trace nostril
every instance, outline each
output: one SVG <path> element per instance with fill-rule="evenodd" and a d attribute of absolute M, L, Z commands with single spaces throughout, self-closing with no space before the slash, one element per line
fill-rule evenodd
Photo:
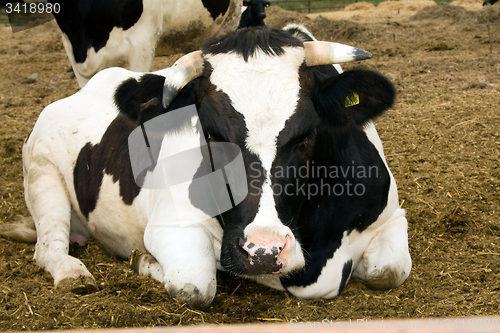
<path fill-rule="evenodd" d="M 237 240 L 235 246 L 236 250 L 242 255 L 246 257 L 247 256 L 249 256 L 249 254 L 246 248 L 245 249 L 246 238 L 237 238 Z"/>

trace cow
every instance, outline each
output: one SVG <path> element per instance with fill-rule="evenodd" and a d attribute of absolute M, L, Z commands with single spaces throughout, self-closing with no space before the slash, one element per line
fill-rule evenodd
<path fill-rule="evenodd" d="M 385 160 L 381 141 L 372 121 L 393 105 L 396 91 L 390 81 L 377 72 L 361 69 L 344 71 L 330 64 L 363 60 L 372 57 L 369 52 L 346 45 L 315 40 L 305 28 L 295 25 L 279 29 L 263 27 L 243 29 L 206 41 L 200 50 L 184 55 L 172 67 L 151 73 L 139 73 L 120 68 L 111 68 L 99 72 L 78 93 L 49 105 L 42 112 L 22 149 L 25 196 L 36 230 L 35 262 L 52 274 L 56 288 L 95 288 L 95 280 L 82 262 L 68 254 L 70 239 L 81 242 L 92 236 L 111 254 L 124 258 L 131 256 L 132 265 L 137 272 L 160 281 L 171 296 L 194 307 L 207 307 L 216 294 L 216 270 L 223 270 L 302 298 L 331 298 L 340 294 L 352 276 L 362 279 L 370 288 L 387 289 L 401 285 L 409 275 L 411 268 L 405 212 L 399 205 L 396 183 Z M 0 234 L 30 238 L 25 224 L 4 225 Z M 230 200 L 229 206 L 217 210 L 225 200 Z M 228 153 L 223 146 L 238 147 Z"/>
<path fill-rule="evenodd" d="M 206 38 L 222 33 L 234 30 L 237 26 L 241 15 L 241 0 L 191 0 L 187 1 L 167 0 L 106 0 L 47 0 L 51 3 L 59 5 L 59 10 L 52 12 L 62 33 L 62 41 L 79 85 L 82 88 L 94 74 L 105 68 L 116 66 L 126 66 L 133 71 L 145 72 L 152 69 L 157 43 L 168 46 L 172 52 L 196 50 Z"/>
<path fill-rule="evenodd" d="M 496 3 L 498 0 L 485 0 L 482 5 L 484 6 L 488 4 L 492 5 Z"/>
<path fill-rule="evenodd" d="M 264 20 L 266 17 L 265 7 L 266 8 L 270 6 L 270 2 L 262 0 L 252 0 L 248 1 L 243 1 L 242 15 L 240 21 L 238 28 L 254 27 L 259 26 L 265 26 Z"/>

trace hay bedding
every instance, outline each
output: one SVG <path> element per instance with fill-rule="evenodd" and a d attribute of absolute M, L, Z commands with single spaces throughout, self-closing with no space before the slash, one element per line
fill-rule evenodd
<path fill-rule="evenodd" d="M 407 211 L 413 268 L 411 275 L 403 286 L 389 291 L 372 291 L 356 280 L 351 281 L 340 296 L 331 300 L 301 300 L 253 283 L 219 274 L 218 292 L 211 308 L 205 311 L 194 311 L 170 298 L 159 283 L 136 275 L 126 262 L 106 256 L 98 245 L 92 242 L 83 247 L 71 247 L 71 253 L 81 259 L 98 280 L 99 291 L 88 295 L 62 294 L 53 289 L 51 277 L 32 261 L 34 245 L 0 239 L 0 330 L 61 329 L 262 322 L 298 320 L 339 320 L 365 318 L 420 318 L 430 316 L 473 316 L 499 315 L 500 285 L 500 113 L 500 44 L 499 5 L 472 10 L 445 4 L 410 15 L 390 18 L 374 11 L 370 17 L 357 16 L 350 19 L 312 18 L 274 8 L 269 11 L 268 25 L 281 26 L 292 19 L 302 21 L 319 39 L 345 42 L 372 51 L 374 59 L 361 63 L 348 65 L 344 68 L 364 67 L 377 70 L 391 77 L 398 89 L 398 101 L 394 108 L 378 119 L 376 124 L 385 147 L 386 158 L 398 184 L 401 204 Z M 76 80 L 66 70 L 69 66 L 56 27 L 48 25 L 13 35 L 7 27 L 0 30 L 0 222 L 5 223 L 27 213 L 23 198 L 21 156 L 22 141 L 29 132 L 43 106 L 78 91 Z M 181 55 L 156 58 L 155 68 L 167 67 Z M 28 79 L 33 72 L 38 74 L 38 80 L 29 83 Z"/>

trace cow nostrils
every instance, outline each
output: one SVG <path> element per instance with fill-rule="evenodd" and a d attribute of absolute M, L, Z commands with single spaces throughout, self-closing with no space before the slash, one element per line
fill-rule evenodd
<path fill-rule="evenodd" d="M 240 241 L 240 245 L 247 254 L 248 256 L 247 274 L 263 274 L 280 273 L 286 266 L 290 257 L 293 239 L 290 235 L 280 236 L 273 234 L 258 233 L 247 237 L 245 242 Z"/>

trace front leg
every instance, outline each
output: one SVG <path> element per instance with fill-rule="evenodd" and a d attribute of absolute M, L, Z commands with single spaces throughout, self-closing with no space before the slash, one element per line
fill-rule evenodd
<path fill-rule="evenodd" d="M 400 286 L 410 274 L 412 264 L 408 246 L 407 225 L 407 221 L 404 215 L 404 210 L 398 209 L 392 216 L 391 220 L 385 223 L 372 239 L 363 254 L 361 261 L 354 271 L 353 276 L 360 278 L 371 288 L 376 289 L 390 289 Z"/>
<path fill-rule="evenodd" d="M 194 224 L 183 226 L 181 224 L 171 225 L 150 224 L 146 228 L 144 237 L 146 248 L 161 266 L 163 274 L 163 283 L 168 293 L 179 301 L 184 302 L 194 308 L 202 308 L 210 305 L 216 293 L 216 257 L 214 249 L 214 241 L 212 235 L 204 226 Z"/>

